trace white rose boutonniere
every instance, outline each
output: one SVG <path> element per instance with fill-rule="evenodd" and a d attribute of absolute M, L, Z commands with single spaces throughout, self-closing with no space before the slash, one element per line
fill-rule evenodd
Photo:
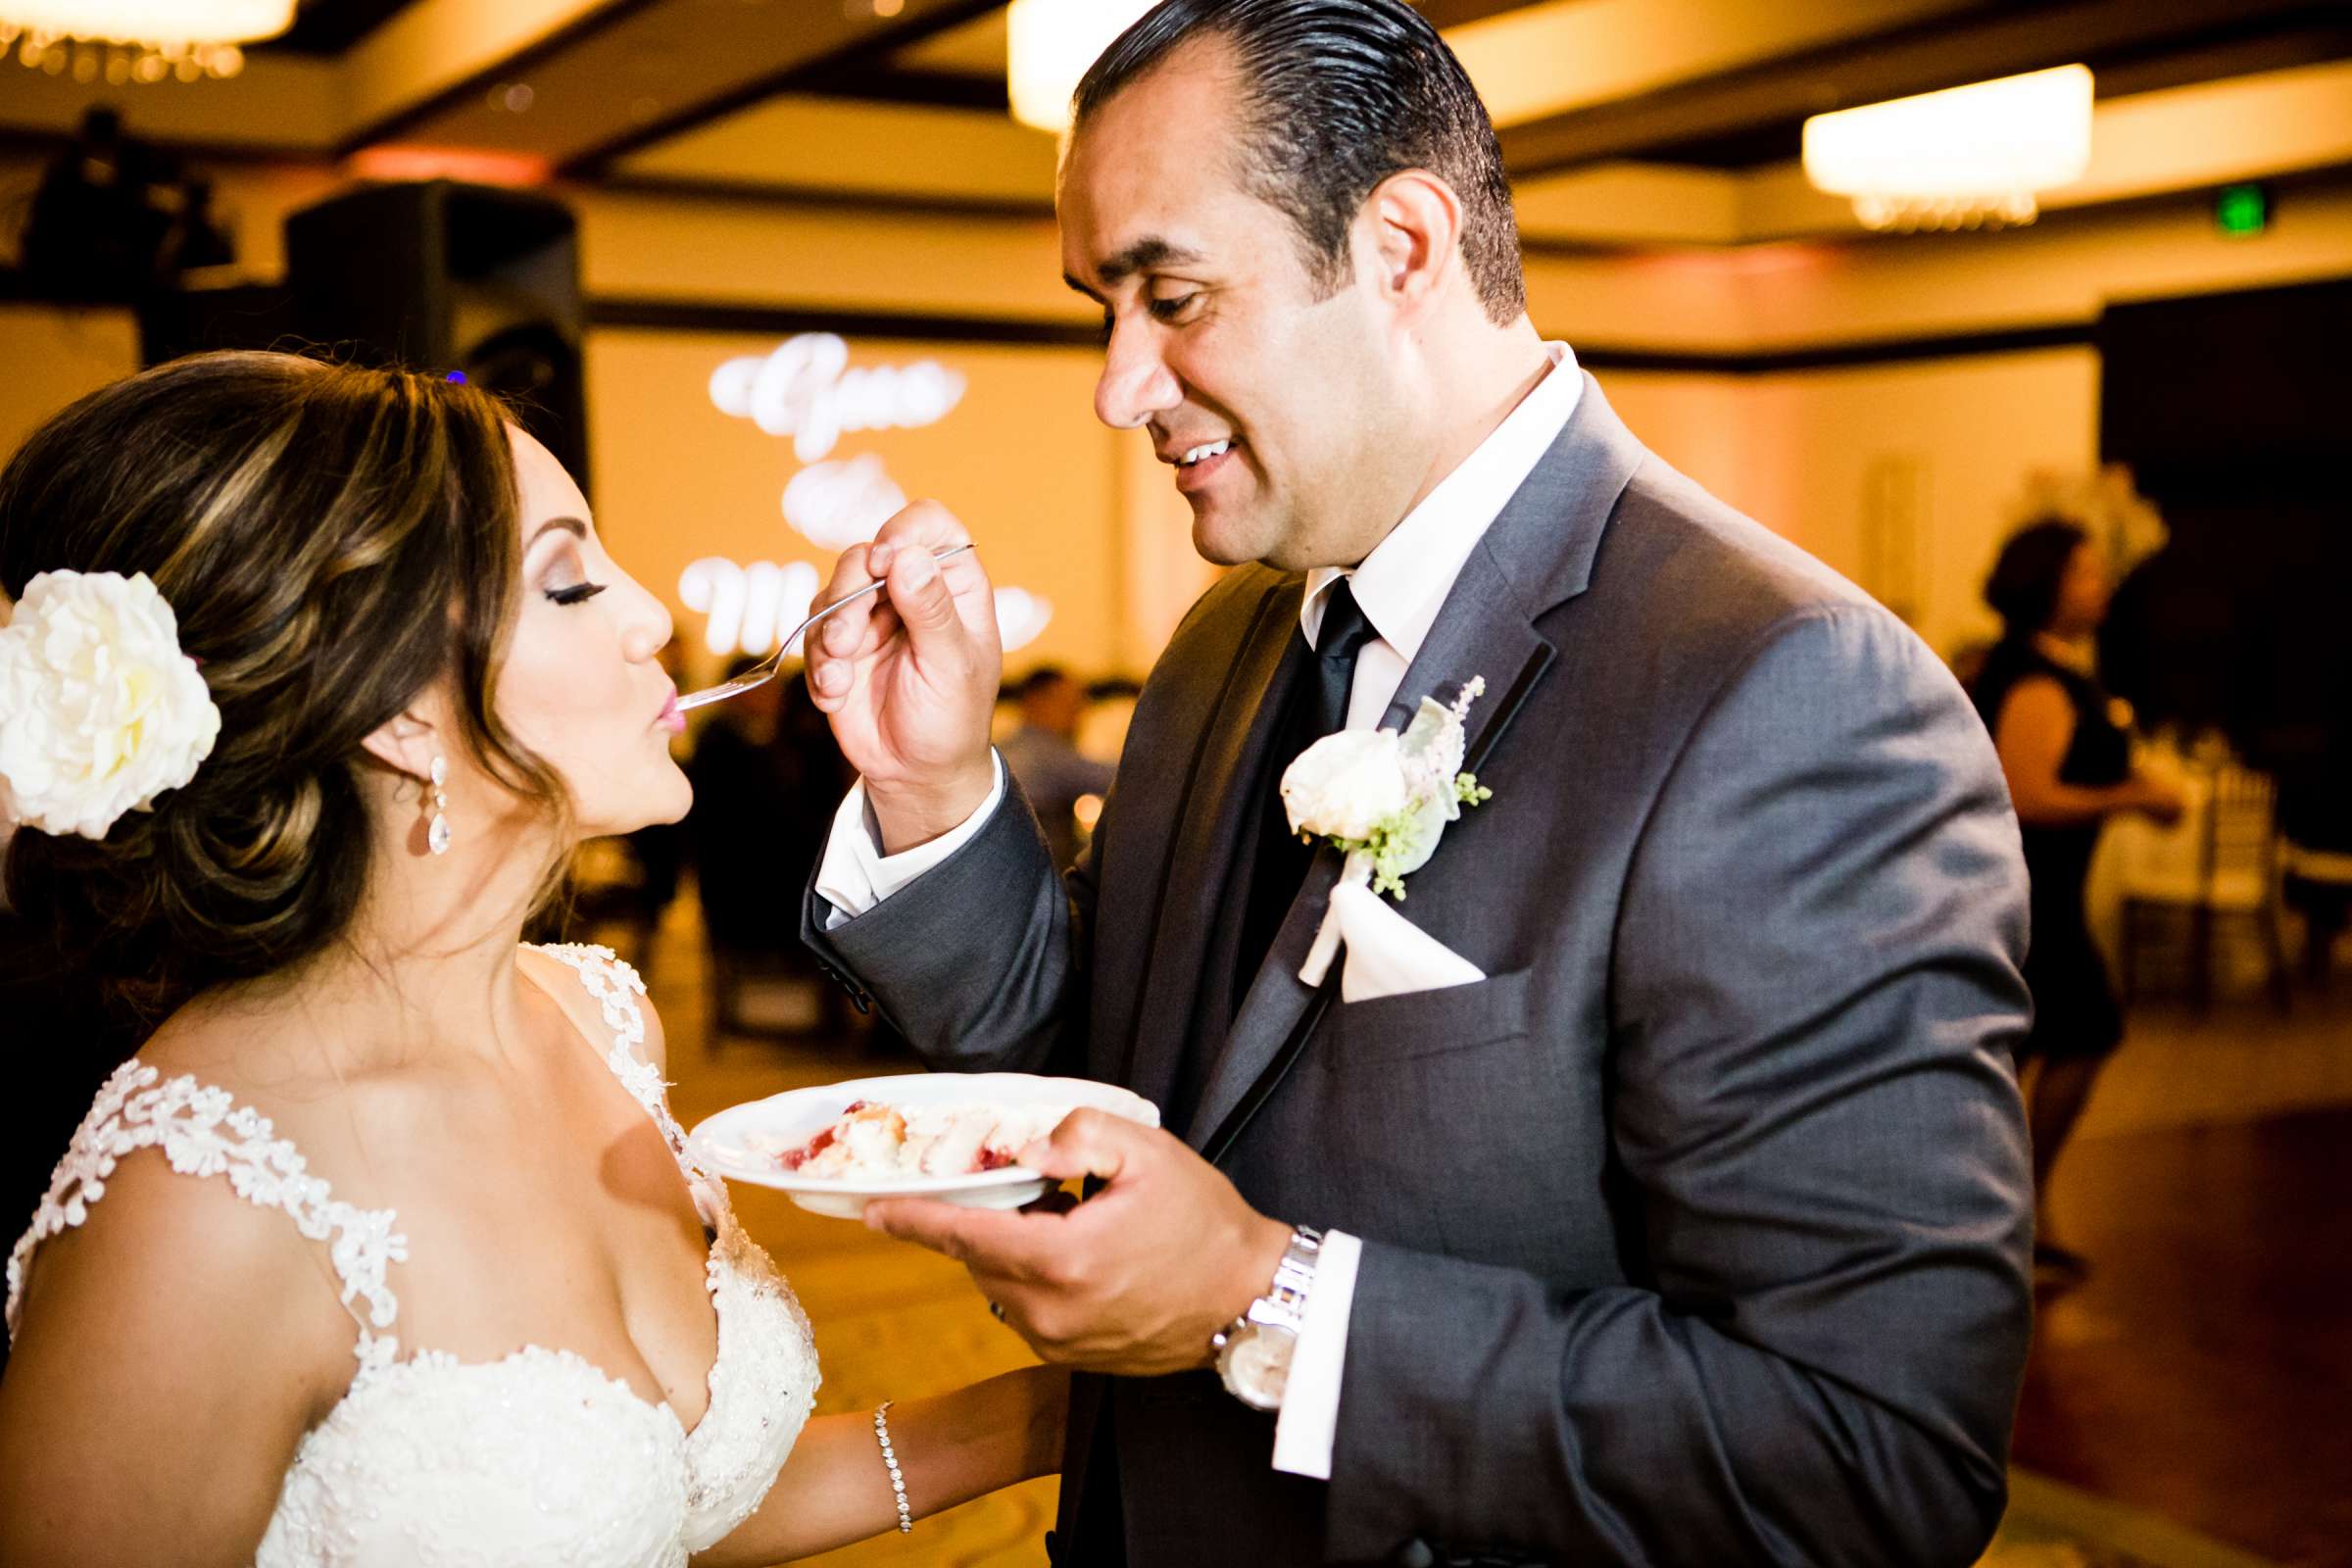
<path fill-rule="evenodd" d="M 1484 677 L 1473 677 L 1449 708 L 1425 697 L 1405 731 L 1345 731 L 1323 738 L 1294 760 L 1282 777 L 1280 790 L 1291 828 L 1306 840 L 1326 839 L 1348 856 L 1341 880 L 1403 901 L 1403 878 L 1428 863 L 1446 825 L 1494 794 L 1463 769 L 1468 710 L 1485 691 Z M 1320 984 L 1338 941 L 1335 926 L 1328 918 L 1301 974 L 1309 985 Z"/>
<path fill-rule="evenodd" d="M 175 613 L 146 576 L 57 571 L 34 576 L 0 635 L 0 816 L 53 834 L 101 839 L 125 810 L 149 808 L 157 795 L 185 784 L 214 748 L 220 717 L 194 661 L 179 650 Z"/>

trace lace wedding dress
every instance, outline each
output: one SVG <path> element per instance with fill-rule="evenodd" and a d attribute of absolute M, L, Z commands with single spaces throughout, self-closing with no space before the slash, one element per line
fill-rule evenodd
<path fill-rule="evenodd" d="M 257 1557 L 257 1568 L 435 1568 L 439 1565 L 561 1565 L 673 1568 L 727 1535 L 759 1506 L 807 1420 L 819 1376 L 808 1320 L 769 1258 L 738 1226 L 722 1186 L 695 1164 L 655 1069 L 643 1056 L 642 980 L 606 948 L 539 948 L 576 972 L 612 1033 L 607 1062 L 663 1133 L 714 1236 L 706 1269 L 719 1329 L 707 1413 L 689 1433 L 666 1403 L 651 1404 L 575 1353 L 530 1346 L 491 1362 L 466 1362 L 426 1348 L 403 1353 L 386 1265 L 409 1259 L 393 1209 L 362 1210 L 338 1200 L 266 1117 L 184 1075 L 168 1081 L 134 1057 L 109 1079 L 74 1140 L 33 1221 L 7 1260 L 6 1325 L 14 1339 L 26 1273 L 40 1242 L 83 1221 L 122 1155 L 157 1146 L 180 1174 L 222 1178 L 248 1202 L 283 1211 L 304 1236 L 325 1243 L 357 1328 L 357 1372 L 338 1405 L 301 1441 Z"/>

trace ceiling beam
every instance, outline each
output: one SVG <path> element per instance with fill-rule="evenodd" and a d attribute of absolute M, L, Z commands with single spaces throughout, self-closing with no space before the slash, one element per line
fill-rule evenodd
<path fill-rule="evenodd" d="M 882 67 L 841 72 L 810 91 L 809 95 L 1004 113 L 1009 112 L 1008 86 L 1004 77 L 975 75 L 958 72 L 916 70 L 900 67 Z"/>
<path fill-rule="evenodd" d="M 892 54 L 998 9 L 1004 0 L 904 0 L 903 10 L 891 21 L 850 28 L 810 29 L 820 46 L 693 102 L 565 154 L 557 167 L 569 177 L 593 177 L 629 154 L 781 94 L 816 90 L 833 77 L 878 71 Z M 833 4 L 827 11 L 836 19 L 848 8 Z"/>
<path fill-rule="evenodd" d="M 1995 14 L 1976 13 L 1933 19 L 1900 29 L 1743 65 L 1740 68 L 1504 127 L 1499 132 L 1507 164 L 1520 178 L 1611 160 L 1667 154 L 1678 146 L 1799 122 L 1811 115 L 2101 56 L 2153 52 L 2218 33 L 2237 38 L 2271 27 L 2301 24 L 2323 8 L 2305 0 L 2072 0 L 2021 4 L 2007 0 Z"/>
<path fill-rule="evenodd" d="M 420 0 L 402 9 L 360 40 L 341 60 L 350 117 L 335 151 L 340 158 L 372 144 L 400 138 L 469 101 L 494 82 L 557 60 L 585 41 L 628 20 L 661 0 L 514 0 L 493 9 L 472 0 Z"/>

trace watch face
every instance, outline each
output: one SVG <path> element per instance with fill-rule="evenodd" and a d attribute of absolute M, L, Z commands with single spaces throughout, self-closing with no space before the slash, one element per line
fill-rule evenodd
<path fill-rule="evenodd" d="M 1230 1392 L 1261 1410 L 1281 1407 L 1296 1336 L 1285 1328 L 1253 1323 L 1233 1336 L 1222 1353 L 1220 1370 Z"/>

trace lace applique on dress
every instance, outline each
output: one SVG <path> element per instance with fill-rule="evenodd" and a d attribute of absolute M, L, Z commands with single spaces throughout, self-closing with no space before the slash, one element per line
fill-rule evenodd
<path fill-rule="evenodd" d="M 668 1107 L 661 1075 L 637 1053 L 646 1036 L 638 975 L 604 948 L 545 949 L 579 974 L 612 1033 L 606 1062 L 664 1134 L 715 1233 L 705 1276 L 717 1320 L 717 1353 L 709 1375 L 709 1406 L 690 1434 L 667 1403 L 652 1403 L 576 1352 L 529 1345 L 491 1362 L 467 1362 L 429 1348 L 402 1357 L 390 1329 L 399 1310 L 385 1269 L 410 1257 L 392 1210 L 363 1210 L 337 1200 L 265 1116 L 185 1076 L 159 1084 L 159 1072 L 134 1058 L 110 1078 L 74 1140 L 30 1229 L 8 1257 L 6 1321 L 13 1338 L 33 1254 L 41 1242 L 84 1221 L 124 1154 L 159 1146 L 176 1172 L 226 1178 L 243 1199 L 287 1212 L 303 1235 L 327 1244 L 346 1305 L 359 1324 L 359 1366 L 343 1397 L 299 1444 L 256 1557 L 257 1568 L 676 1568 L 734 1530 L 764 1498 L 811 1410 L 819 1374 L 808 1322 L 787 1285 L 736 1220 L 723 1188 L 700 1171 Z"/>
<path fill-rule="evenodd" d="M 159 1083 L 159 1071 L 133 1057 L 110 1076 L 78 1128 L 28 1229 L 13 1249 L 7 1264 L 6 1323 L 13 1341 L 31 1255 L 41 1243 L 85 1221 L 89 1205 L 100 1200 L 121 1158 L 142 1148 L 160 1147 L 174 1171 L 195 1177 L 225 1176 L 235 1194 L 256 1205 L 285 1211 L 305 1238 L 328 1243 L 344 1304 L 360 1325 L 356 1353 L 364 1369 L 388 1364 L 398 1355 L 398 1338 L 373 1332 L 393 1326 L 398 1305 L 386 1283 L 387 1265 L 407 1258 L 407 1240 L 394 1230 L 394 1210 L 364 1210 L 331 1198 L 327 1182 L 309 1172 L 304 1157 L 290 1142 L 274 1138 L 271 1120 L 186 1074 Z M 353 1303 L 366 1301 L 365 1315 Z"/>
<path fill-rule="evenodd" d="M 635 968 L 603 945 L 549 944 L 534 949 L 573 969 L 589 995 L 600 1003 L 604 1021 L 614 1037 L 606 1057 L 609 1067 L 654 1119 L 690 1181 L 709 1183 L 715 1181 L 696 1160 L 684 1134 L 669 1108 L 666 1094 L 669 1085 L 641 1054 L 647 1033 L 639 999 L 646 995 L 646 986 Z"/>
<path fill-rule="evenodd" d="M 819 1377 L 812 1332 L 804 1310 L 772 1261 L 737 1221 L 722 1183 L 702 1168 L 668 1105 L 664 1080 L 640 1052 L 647 1034 L 640 1004 L 646 987 L 633 967 L 600 945 L 553 945 L 537 949 L 575 970 L 614 1036 L 607 1062 L 660 1127 L 715 1235 L 706 1272 L 720 1334 L 708 1409 L 688 1439 L 692 1488 L 688 1546 L 699 1551 L 722 1539 L 756 1509 L 812 1407 Z"/>

